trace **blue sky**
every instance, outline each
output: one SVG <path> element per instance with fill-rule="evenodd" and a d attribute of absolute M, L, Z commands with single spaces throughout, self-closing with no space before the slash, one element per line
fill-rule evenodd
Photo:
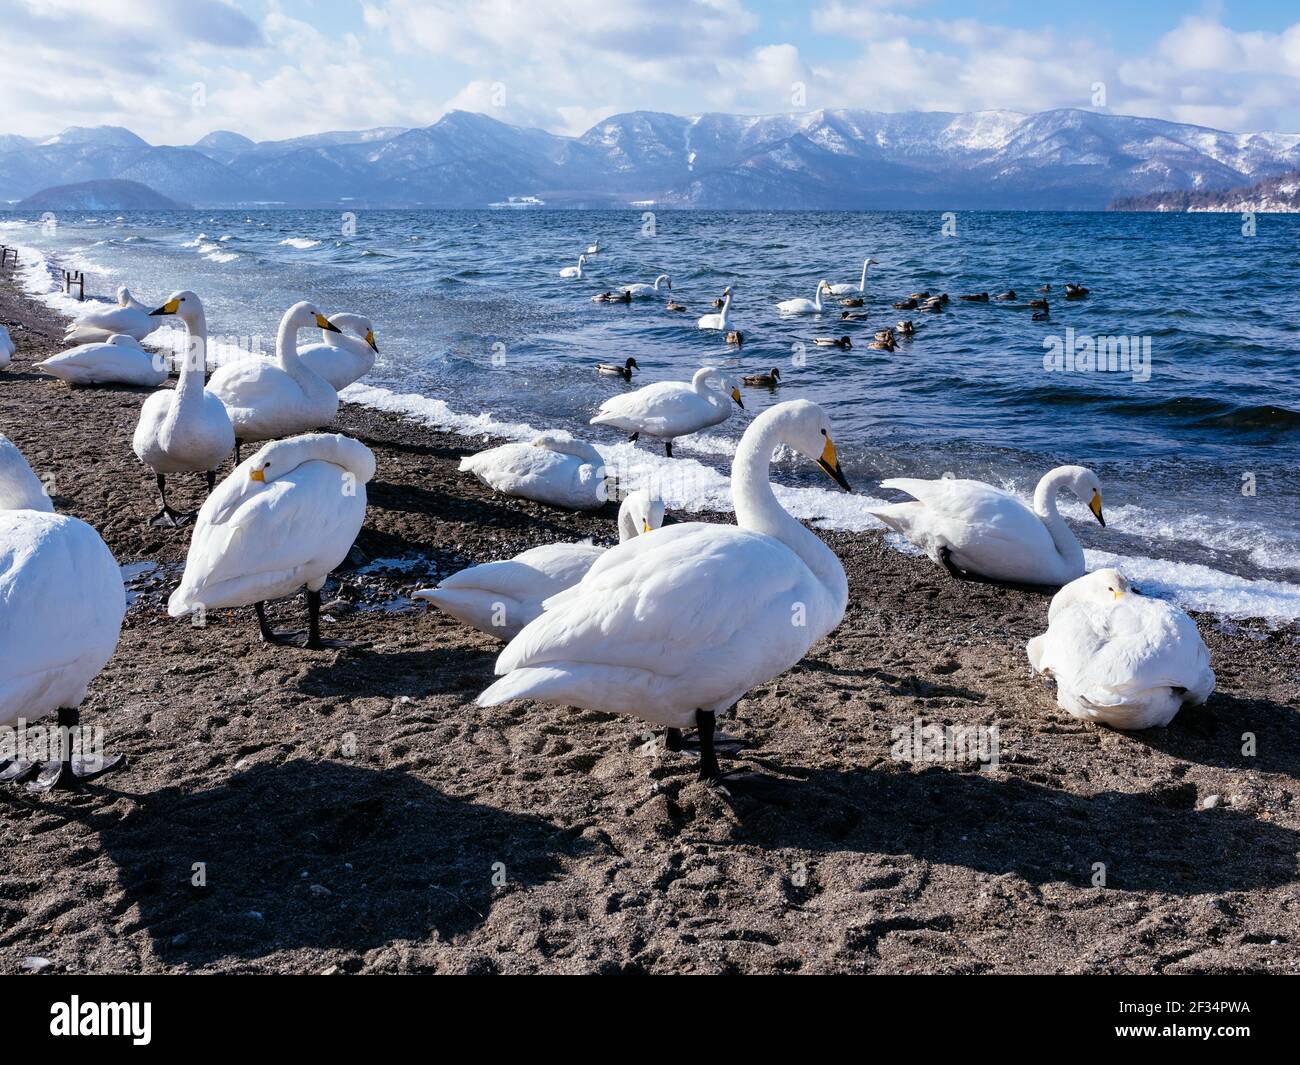
<path fill-rule="evenodd" d="M 634 109 L 760 113 L 828 107 L 859 107 L 885 111 L 1009 109 L 1023 111 L 1069 106 L 1142 114 L 1228 129 L 1300 131 L 1300 4 L 1258 0 L 1196 4 L 1095 0 L 1082 5 L 987 1 L 977 5 L 937 0 L 817 0 L 805 5 L 763 0 L 256 0 L 7 0 L 0 99 L 1 131 L 41 136 L 71 125 L 122 124 L 155 142 L 188 143 L 214 128 L 232 129 L 263 140 L 339 128 L 429 124 L 457 106 L 564 133 L 579 133 L 609 114 Z"/>

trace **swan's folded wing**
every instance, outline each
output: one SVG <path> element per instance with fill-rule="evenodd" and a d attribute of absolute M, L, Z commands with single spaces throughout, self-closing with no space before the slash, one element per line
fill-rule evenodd
<path fill-rule="evenodd" d="M 511 559 L 486 563 L 467 568 L 451 575 L 439 583 L 439 589 L 477 589 L 488 592 L 499 591 L 517 599 L 542 599 L 577 583 L 605 551 L 592 545 L 572 544 L 556 544 L 535 548 Z"/>
<path fill-rule="evenodd" d="M 638 425 L 643 431 L 653 436 L 656 432 L 671 431 L 697 424 L 702 416 L 712 413 L 712 405 L 691 388 L 678 382 L 659 382 L 634 392 L 612 397 L 603 404 L 598 415 L 592 419 L 593 425 L 624 421 Z"/>

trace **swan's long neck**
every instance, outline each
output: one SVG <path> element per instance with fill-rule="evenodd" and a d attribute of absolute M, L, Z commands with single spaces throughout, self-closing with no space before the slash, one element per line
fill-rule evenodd
<path fill-rule="evenodd" d="M 865 292 L 865 284 L 867 276 L 869 263 L 869 257 L 863 264 L 859 288 L 860 293 Z"/>
<path fill-rule="evenodd" d="M 299 358 L 297 341 L 298 327 L 289 316 L 281 321 L 277 336 L 277 358 L 280 366 L 305 388 L 311 378 L 316 376 Z"/>
<path fill-rule="evenodd" d="M 187 349 L 181 364 L 178 381 L 176 407 L 188 407 L 201 401 L 205 383 L 206 363 L 206 349 L 208 338 L 205 313 L 200 309 L 184 320 L 187 332 Z"/>
<path fill-rule="evenodd" d="M 634 538 L 640 533 L 630 507 L 621 507 L 618 514 L 618 520 L 619 542 L 622 543 Z"/>
<path fill-rule="evenodd" d="M 654 282 L 654 289 L 657 293 L 659 290 L 660 282 L 668 279 L 668 275 L 659 275 Z"/>
<path fill-rule="evenodd" d="M 814 304 L 815 308 L 820 312 L 822 309 L 821 299 L 822 287 L 820 282 L 815 293 Z"/>
<path fill-rule="evenodd" d="M 1033 500 L 1034 511 L 1043 521 L 1063 562 L 1073 569 L 1082 570 L 1084 563 L 1083 549 L 1072 530 L 1058 512 L 1056 498 L 1068 475 L 1053 471 L 1045 475 L 1038 483 Z"/>
<path fill-rule="evenodd" d="M 821 540 L 787 512 L 777 500 L 770 484 L 769 472 L 772 456 L 778 444 L 782 443 L 783 419 L 779 410 L 773 409 L 756 419 L 742 437 L 733 462 L 732 491 L 737 523 L 740 527 L 770 536 L 782 542 L 800 558 L 837 601 L 847 603 L 847 580 L 843 567 L 835 555 Z"/>
<path fill-rule="evenodd" d="M 28 510 L 52 512 L 54 507 L 42 484 L 15 446 L 0 435 L 0 512 L 11 510 Z"/>
<path fill-rule="evenodd" d="M 725 328 L 729 326 L 728 316 L 732 298 L 729 292 L 725 297 L 720 317 L 722 327 Z"/>
<path fill-rule="evenodd" d="M 714 367 L 705 367 L 696 371 L 692 378 L 692 388 L 699 395 L 712 403 L 717 399 L 718 393 L 713 389 L 709 387 L 709 382 L 718 373 Z"/>

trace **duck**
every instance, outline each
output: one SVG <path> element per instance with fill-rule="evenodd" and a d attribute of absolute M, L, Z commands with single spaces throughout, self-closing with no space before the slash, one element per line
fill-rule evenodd
<path fill-rule="evenodd" d="M 684 304 L 670 299 L 664 306 L 667 311 L 676 313 L 685 312 L 688 308 Z"/>
<path fill-rule="evenodd" d="M 1013 290 L 1009 290 L 996 295 L 995 299 L 999 301 L 1015 301 L 1017 298 L 1017 293 Z"/>
<path fill-rule="evenodd" d="M 494 491 L 574 510 L 589 510 L 601 508 L 617 490 L 617 479 L 607 472 L 604 460 L 593 446 L 562 430 L 552 430 L 538 434 L 532 441 L 507 443 L 462 458 L 458 470 L 470 473 Z"/>
<path fill-rule="evenodd" d="M 893 308 L 899 310 L 915 310 L 919 305 L 919 301 L 914 297 L 910 297 L 906 299 L 897 301 L 892 304 Z"/>
<path fill-rule="evenodd" d="M 237 462 L 242 443 L 257 442 L 309 432 L 330 424 L 337 413 L 339 398 L 333 386 L 301 361 L 298 353 L 297 334 L 300 329 L 314 326 L 326 331 L 340 331 L 310 303 L 303 300 L 287 309 L 281 320 L 277 335 L 275 362 L 260 358 L 246 358 L 221 366 L 212 373 L 207 386 L 225 405 L 235 432 Z"/>
<path fill-rule="evenodd" d="M 670 291 L 672 287 L 671 278 L 666 274 L 659 274 L 652 283 L 637 283 L 621 287 L 621 291 L 630 297 L 641 298 L 647 298 L 658 294 L 661 282 L 665 283 L 666 289 Z"/>
<path fill-rule="evenodd" d="M 727 331 L 731 328 L 731 322 L 729 316 L 732 297 L 732 291 L 729 285 L 724 291 L 720 313 L 701 316 L 697 323 L 697 328 Z M 715 301 L 715 306 L 719 305 Z"/>
<path fill-rule="evenodd" d="M 847 284 L 839 284 L 828 286 L 831 294 L 837 296 L 847 295 L 854 293 L 864 294 L 869 265 L 878 265 L 878 261 L 868 255 L 863 263 L 860 281 L 857 287 Z"/>
<path fill-rule="evenodd" d="M 415 591 L 411 598 L 429 603 L 458 620 L 502 641 L 509 641 L 541 613 L 544 600 L 576 584 L 605 552 L 606 548 L 586 542 L 550 544 L 532 548 L 508 560 L 475 565 L 451 575 L 434 588 Z M 617 524 L 620 543 L 662 527 L 665 516 L 664 502 L 643 489 L 628 494 L 620 506 Z"/>
<path fill-rule="evenodd" d="M 1067 283 L 1065 286 L 1065 298 L 1068 300 L 1074 300 L 1086 298 L 1089 294 L 1089 289 L 1079 285 Z"/>
<path fill-rule="evenodd" d="M 5 606 L 0 611 L 0 731 L 33 724 L 55 714 L 64 735 L 75 735 L 80 726 L 80 708 L 89 688 L 116 649 L 127 606 L 121 571 L 112 553 L 95 529 L 77 518 L 56 513 L 47 491 L 16 446 L 0 433 L 0 598 Z M 122 757 L 107 758 L 88 752 L 74 754 L 65 744 L 59 758 L 43 763 L 0 756 L 0 781 L 14 783 L 36 777 L 29 785 L 32 790 L 71 789 L 122 766 Z"/>
<path fill-rule="evenodd" d="M 627 304 L 631 302 L 632 298 L 630 293 L 623 292 L 616 294 L 610 291 L 605 292 L 591 297 L 592 302 L 605 303 L 620 303 Z"/>
<path fill-rule="evenodd" d="M 868 318 L 868 314 L 864 312 L 858 313 L 847 311 L 841 313 L 841 320 L 852 321 L 866 320 Z"/>
<path fill-rule="evenodd" d="M 900 320 L 895 327 L 897 333 L 903 336 L 912 336 L 915 332 L 915 328 L 911 320 Z"/>
<path fill-rule="evenodd" d="M 868 344 L 868 348 L 876 350 L 881 350 L 892 353 L 896 350 L 896 341 L 892 333 L 887 336 L 874 339 Z"/>
<path fill-rule="evenodd" d="M 944 306 L 943 302 L 936 297 L 926 301 L 921 305 L 920 309 L 929 313 L 942 313 Z"/>
<path fill-rule="evenodd" d="M 135 299 L 127 287 L 118 287 L 116 305 L 98 308 L 84 314 L 69 324 L 65 332 L 64 343 L 75 345 L 103 342 L 115 335 L 127 335 L 138 341 L 142 341 L 157 328 L 159 323 L 150 316 L 148 307 Z"/>
<path fill-rule="evenodd" d="M 869 512 L 922 550 L 956 578 L 979 577 L 993 581 L 1060 587 L 1085 573 L 1084 552 L 1072 530 L 1057 511 L 1056 496 L 1067 489 L 1087 506 L 1099 524 L 1105 526 L 1100 482 L 1092 469 L 1070 464 L 1049 471 L 1038 482 L 1031 509 L 1010 493 L 977 480 L 895 478 L 883 481 L 880 486 L 908 493 L 914 500 L 873 509 Z"/>
<path fill-rule="evenodd" d="M 719 297 L 712 300 L 710 304 L 714 309 L 721 309 L 725 304 L 725 300 L 723 297 Z"/>
<path fill-rule="evenodd" d="M 986 291 L 974 294 L 963 294 L 958 297 L 959 301 L 976 302 L 989 302 L 989 295 Z"/>
<path fill-rule="evenodd" d="M 1039 309 L 1034 310 L 1031 315 L 1031 320 L 1037 322 L 1047 321 L 1050 317 L 1050 312 L 1045 300 L 1043 306 Z"/>
<path fill-rule="evenodd" d="M 759 387 L 773 388 L 782 383 L 779 368 L 772 367 L 769 372 L 743 376 L 742 381 L 745 385 Z"/>
<path fill-rule="evenodd" d="M 166 496 L 166 475 L 185 472 L 205 473 L 209 494 L 215 487 L 216 471 L 235 448 L 235 437 L 232 423 L 221 399 L 204 388 L 206 363 L 207 329 L 203 305 L 195 293 L 183 290 L 175 292 L 152 313 L 153 317 L 175 315 L 185 324 L 188 337 L 186 352 L 181 358 L 179 379 L 175 389 L 161 389 L 145 399 L 133 436 L 132 449 L 143 464 L 154 471 L 162 508 L 151 520 L 150 525 L 175 527 L 189 518 L 169 506 Z"/>
<path fill-rule="evenodd" d="M 1048 310 L 1048 300 L 1044 298 L 1039 299 L 1034 299 L 1029 301 L 1028 305 L 1031 309 L 1044 310 Z"/>
<path fill-rule="evenodd" d="M 565 267 L 560 270 L 559 275 L 562 278 L 571 278 L 580 279 L 584 276 L 582 272 L 587 260 L 585 254 L 579 256 L 576 266 Z"/>
<path fill-rule="evenodd" d="M 640 370 L 635 358 L 629 356 L 623 365 L 611 363 L 597 363 L 596 372 L 601 375 L 612 376 L 619 376 L 630 382 L 633 369 Z"/>
<path fill-rule="evenodd" d="M 335 329 L 322 331 L 322 341 L 298 348 L 298 356 L 301 362 L 339 391 L 363 377 L 373 368 L 378 350 L 373 324 L 366 315 L 348 312 L 341 312 L 329 316 L 328 320 Z"/>
<path fill-rule="evenodd" d="M 733 346 L 743 346 L 744 340 L 744 333 L 738 330 L 731 330 L 726 333 L 725 338 L 726 343 Z"/>
<path fill-rule="evenodd" d="M 821 302 L 821 294 L 830 288 L 829 283 L 824 280 L 818 284 L 814 300 L 800 298 L 788 299 L 777 304 L 778 312 L 784 315 L 799 314 L 820 314 L 823 310 Z"/>
<path fill-rule="evenodd" d="M 673 439 L 694 433 L 727 420 L 731 413 L 731 401 L 743 409 L 744 405 L 739 389 L 718 367 L 706 366 L 696 371 L 689 383 L 680 381 L 661 381 L 607 399 L 589 423 L 593 425 L 607 425 L 630 433 L 630 441 L 635 442 L 641 434 L 663 441 L 666 455 L 671 458 Z M 709 381 L 717 381 L 722 387 L 721 391 L 709 387 Z"/>
<path fill-rule="evenodd" d="M 1091 572 L 1069 583 L 1054 596 L 1049 609 L 1047 630 L 1028 641 L 1027 654 L 1033 670 L 1055 679 L 1057 705 L 1073 717 L 1124 731 L 1167 726 L 1183 706 L 1204 704 L 1217 684 L 1208 650 L 1192 618 L 1173 604 L 1141 594 L 1118 569 L 1108 568 Z"/>
<path fill-rule="evenodd" d="M 830 337 L 823 337 L 815 338 L 814 342 L 817 346 L 826 347 L 835 347 L 843 349 L 848 349 L 852 348 L 852 344 L 851 339 L 847 334 L 838 338 Z"/>
<path fill-rule="evenodd" d="M 915 292 L 910 294 L 909 298 L 920 301 L 928 299 L 931 297 L 931 293 L 928 291 Z"/>
<path fill-rule="evenodd" d="M 861 297 L 840 298 L 839 302 L 841 306 L 850 307 L 860 307 L 864 306 L 865 300 Z"/>
<path fill-rule="evenodd" d="M 682 728 L 697 728 L 700 747 L 699 777 L 709 785 L 726 787 L 714 746 L 716 719 L 754 687 L 789 670 L 842 621 L 849 596 L 845 570 L 832 550 L 779 504 L 768 478 L 774 452 L 783 445 L 815 463 L 846 490 L 850 489 L 839 464 L 826 415 L 817 404 L 801 400 L 773 405 L 750 424 L 738 445 L 731 474 L 736 525 L 696 522 L 675 524 L 615 546 L 603 555 L 576 585 L 543 602 L 544 611 L 502 650 L 494 669 L 499 678 L 478 697 L 478 706 L 489 707 L 521 699 L 631 716 L 668 728 L 667 747 L 680 749 Z"/>
<path fill-rule="evenodd" d="M 331 572 L 347 557 L 363 525 L 367 506 L 366 487 L 377 469 L 373 452 L 358 441 L 340 434 L 309 433 L 267 443 L 233 470 L 204 502 L 196 520 L 181 581 L 168 600 L 168 615 L 178 618 L 199 611 L 253 606 L 262 642 L 317 650 L 355 646 L 345 641 L 322 639 L 320 632 L 320 592 Z M 305 632 L 278 632 L 271 629 L 264 612 L 264 602 L 293 594 L 305 586 L 309 623 Z"/>
<path fill-rule="evenodd" d="M 16 351 L 16 346 L 7 329 L 4 325 L 0 324 L 0 369 L 4 369 L 9 365 L 12 358 Z"/>
<path fill-rule="evenodd" d="M 893 327 L 886 327 L 875 331 L 874 335 L 874 339 L 883 341 L 896 339 Z"/>
<path fill-rule="evenodd" d="M 73 386 L 86 385 L 118 385 L 156 388 L 169 378 L 169 365 L 165 356 L 145 351 L 134 337 L 117 333 L 106 340 L 82 344 L 54 355 L 36 364 L 38 369 Z"/>

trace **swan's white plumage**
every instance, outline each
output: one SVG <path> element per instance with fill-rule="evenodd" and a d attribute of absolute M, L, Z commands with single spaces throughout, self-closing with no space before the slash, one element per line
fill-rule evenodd
<path fill-rule="evenodd" d="M 1191 617 L 1171 603 L 1138 594 L 1117 570 L 1101 570 L 1075 580 L 1058 592 L 1050 606 L 1048 631 L 1028 641 L 1027 653 L 1033 669 L 1056 678 L 1058 705 L 1073 716 L 1122 729 L 1139 729 L 1167 725 L 1183 705 L 1204 703 L 1216 686 L 1209 653 Z"/>
<path fill-rule="evenodd" d="M 9 365 L 12 357 L 16 352 L 16 347 L 7 329 L 4 325 L 0 325 L 0 369 L 3 369 Z"/>
<path fill-rule="evenodd" d="M 830 289 L 829 283 L 824 280 L 818 283 L 814 299 L 795 298 L 779 302 L 776 307 L 781 314 L 805 314 L 820 313 L 823 309 L 821 301 L 822 292 Z"/>
<path fill-rule="evenodd" d="M 301 347 L 298 352 L 301 361 L 338 391 L 364 376 L 373 368 L 376 357 L 373 336 L 373 326 L 369 318 L 363 315 L 344 312 L 329 316 L 329 320 L 340 332 L 322 331 L 322 341 Z"/>
<path fill-rule="evenodd" d="M 169 599 L 168 611 L 178 617 L 201 606 L 206 609 L 242 606 L 294 593 L 304 585 L 315 592 L 348 554 L 365 519 L 366 487 L 375 472 L 374 453 L 356 440 L 337 434 L 309 434 L 267 444 L 238 466 L 208 497 L 197 517 L 181 584 Z M 260 470 L 264 481 L 252 478 Z"/>
<path fill-rule="evenodd" d="M 596 509 L 609 500 L 612 480 L 606 477 L 603 459 L 594 447 L 566 432 L 557 430 L 541 434 L 529 443 L 509 443 L 464 457 L 459 466 L 460 472 L 470 472 L 486 485 L 500 492 L 572 509 Z"/>
<path fill-rule="evenodd" d="M 723 305 L 719 314 L 707 314 L 699 318 L 697 322 L 697 328 L 704 330 L 730 330 L 732 325 L 729 315 L 732 299 L 732 294 L 729 286 L 724 292 Z"/>
<path fill-rule="evenodd" d="M 666 274 L 661 274 L 651 283 L 638 283 L 622 286 L 620 291 L 631 295 L 635 298 L 651 297 L 659 293 L 660 282 L 666 282 L 666 289 L 671 290 L 672 286 L 670 277 Z"/>
<path fill-rule="evenodd" d="M 560 270 L 560 278 L 574 278 L 581 279 L 583 276 L 582 270 L 586 263 L 586 255 L 580 255 L 576 266 L 565 267 Z"/>
<path fill-rule="evenodd" d="M 857 286 L 850 284 L 842 283 L 831 285 L 828 291 L 833 295 L 840 296 L 854 294 L 864 294 L 869 265 L 878 265 L 877 261 L 869 255 L 863 263 L 860 281 Z"/>
<path fill-rule="evenodd" d="M 39 481 L 10 441 L 0 434 L 0 725 L 12 725 L 20 718 L 33 722 L 58 709 L 79 707 L 89 685 L 111 657 L 117 643 L 126 606 L 124 586 L 117 563 L 99 535 L 81 520 L 56 514 Z"/>
<path fill-rule="evenodd" d="M 65 342 L 74 345 L 105 341 L 113 335 L 127 335 L 138 341 L 142 340 L 158 327 L 159 322 L 148 313 L 150 309 L 134 299 L 127 287 L 119 287 L 117 294 L 117 305 L 90 311 L 69 324 L 65 333 Z"/>
<path fill-rule="evenodd" d="M 141 387 L 157 387 L 169 378 L 168 362 L 164 356 L 145 351 L 135 339 L 126 335 L 113 335 L 107 341 L 86 343 L 61 352 L 36 364 L 37 368 L 71 384 L 116 384 Z"/>
<path fill-rule="evenodd" d="M 602 403 L 598 414 L 591 419 L 592 425 L 607 425 L 630 433 L 638 432 L 650 437 L 667 440 L 691 434 L 724 421 L 730 416 L 733 402 L 740 392 L 737 387 L 718 367 L 703 367 L 694 374 L 690 382 L 672 381 L 656 382 L 636 390 L 611 397 Z M 708 386 L 711 380 L 718 380 L 726 391 L 719 391 Z"/>

